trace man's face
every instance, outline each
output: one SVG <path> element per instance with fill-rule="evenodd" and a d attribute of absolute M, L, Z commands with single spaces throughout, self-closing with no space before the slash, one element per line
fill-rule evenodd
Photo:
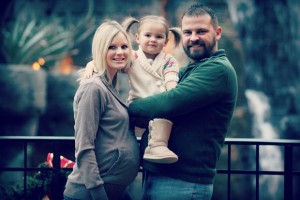
<path fill-rule="evenodd" d="M 218 49 L 217 42 L 221 37 L 222 30 L 219 26 L 215 31 L 211 22 L 211 17 L 207 14 L 198 16 L 184 16 L 182 20 L 182 40 L 183 48 L 188 57 L 194 62 L 210 56 L 214 52 Z"/>

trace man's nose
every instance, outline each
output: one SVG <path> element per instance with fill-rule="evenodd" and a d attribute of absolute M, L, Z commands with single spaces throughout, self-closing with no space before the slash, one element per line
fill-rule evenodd
<path fill-rule="evenodd" d="M 190 39 L 191 41 L 195 41 L 199 40 L 199 36 L 195 33 L 192 33 Z"/>

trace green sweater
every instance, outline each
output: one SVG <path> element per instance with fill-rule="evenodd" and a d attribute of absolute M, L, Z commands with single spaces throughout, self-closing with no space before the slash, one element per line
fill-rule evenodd
<path fill-rule="evenodd" d="M 207 184 L 213 183 L 216 172 L 216 164 L 220 156 L 221 149 L 223 145 L 230 124 L 237 98 L 237 79 L 235 71 L 225 54 L 225 50 L 218 50 L 210 57 L 194 63 L 191 63 L 180 70 L 180 79 L 177 87 L 169 91 L 149 97 L 133 101 L 129 107 L 129 112 L 131 117 L 156 118 L 166 118 L 171 120 L 173 124 L 171 135 L 169 142 L 169 148 L 178 155 L 179 159 L 175 164 L 157 164 L 144 161 L 143 166 L 146 170 L 191 182 Z M 144 134 L 142 140 L 142 151 L 145 148 L 147 135 Z"/>

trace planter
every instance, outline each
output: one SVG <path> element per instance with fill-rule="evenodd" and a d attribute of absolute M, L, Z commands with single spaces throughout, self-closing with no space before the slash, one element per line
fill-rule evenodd
<path fill-rule="evenodd" d="M 44 112 L 46 101 L 45 103 L 46 74 L 44 70 L 35 71 L 28 65 L 8 65 L 0 64 L 0 93 L 1 97 L 0 98 L 0 135 L 9 136 L 33 136 L 37 135 L 39 120 L 40 115 Z M 23 161 L 23 156 L 22 146 L 10 147 L 10 144 L 4 144 L 8 150 L 2 155 L 0 163 L 2 167 L 11 166 L 20 166 Z M 22 176 L 22 172 L 16 172 L 12 173 L 7 172 L 3 173 L 0 173 L 0 182 L 3 184 L 10 184 L 19 180 Z"/>
<path fill-rule="evenodd" d="M 46 103 L 45 99 L 46 95 L 46 74 L 44 70 L 35 71 L 28 65 L 8 65 L 0 64 L 0 86 L 1 84 L 0 91 L 1 96 L 0 101 L 0 117 L 1 121 L 0 132 L 1 135 L 36 135 L 38 126 L 39 118 L 44 111 Z"/>
<path fill-rule="evenodd" d="M 74 96 L 79 84 L 77 80 L 79 78 L 77 72 L 75 72 L 68 74 L 64 74 L 57 72 L 49 72 L 47 76 L 47 98 L 46 96 L 47 105 L 45 109 L 45 112 L 41 115 L 38 133 L 42 136 L 74 136 L 74 125 L 73 102 Z"/>

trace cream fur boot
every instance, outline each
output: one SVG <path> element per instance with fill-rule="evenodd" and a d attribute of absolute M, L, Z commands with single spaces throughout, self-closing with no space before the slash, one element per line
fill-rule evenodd
<path fill-rule="evenodd" d="M 149 122 L 149 128 L 148 145 L 146 149 L 145 150 L 144 156 L 143 158 L 148 161 L 158 163 L 173 163 L 177 161 L 178 160 L 178 156 L 167 147 L 168 145 L 168 141 L 170 136 L 171 130 L 173 124 L 171 121 L 164 119 L 154 119 Z"/>

